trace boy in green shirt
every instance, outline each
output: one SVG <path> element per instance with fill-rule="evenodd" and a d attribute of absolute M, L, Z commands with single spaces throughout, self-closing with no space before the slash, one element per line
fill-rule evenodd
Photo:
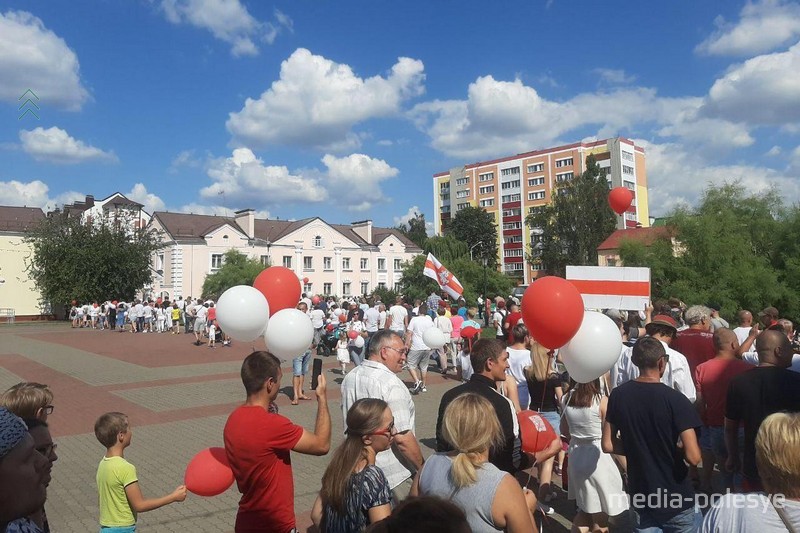
<path fill-rule="evenodd" d="M 181 485 L 171 494 L 156 499 L 145 499 L 141 493 L 135 467 L 124 459 L 124 451 L 131 443 L 132 433 L 127 416 L 118 412 L 110 412 L 101 416 L 95 423 L 95 434 L 99 442 L 107 448 L 107 452 L 99 464 L 96 476 L 99 498 L 101 533 L 135 533 L 137 513 L 153 510 L 174 502 L 183 502 L 187 494 L 186 486 Z"/>

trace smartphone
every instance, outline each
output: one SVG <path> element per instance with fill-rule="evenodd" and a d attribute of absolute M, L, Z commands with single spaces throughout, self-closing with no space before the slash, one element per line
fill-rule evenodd
<path fill-rule="evenodd" d="M 311 381 L 311 389 L 316 390 L 318 383 L 318 379 L 322 372 L 322 363 L 323 363 L 321 358 L 315 358 L 313 361 L 313 365 Z"/>

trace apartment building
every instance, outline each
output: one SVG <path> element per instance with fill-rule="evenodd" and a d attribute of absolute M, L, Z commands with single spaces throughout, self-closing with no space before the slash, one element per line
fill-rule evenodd
<path fill-rule="evenodd" d="M 586 157 L 593 154 L 606 175 L 610 189 L 621 185 L 633 191 L 634 199 L 628 211 L 618 218 L 618 229 L 649 226 L 649 215 L 647 199 L 647 179 L 644 149 L 627 138 L 617 137 L 604 140 L 575 143 L 457 167 L 433 175 L 434 222 L 436 234 L 442 234 L 449 220 L 460 210 L 470 205 L 484 208 L 494 216 L 498 231 L 498 245 L 501 267 L 507 273 L 518 278 L 526 284 L 536 278 L 541 266 L 526 262 L 526 254 L 541 236 L 525 226 L 525 217 L 550 202 L 558 187 L 584 172 Z"/>

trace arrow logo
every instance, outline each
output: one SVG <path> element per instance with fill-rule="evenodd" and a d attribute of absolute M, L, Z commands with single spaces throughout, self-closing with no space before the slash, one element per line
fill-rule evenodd
<path fill-rule="evenodd" d="M 18 120 L 21 120 L 26 114 L 31 113 L 38 121 L 39 117 L 33 109 L 34 108 L 38 110 L 40 109 L 38 105 L 31 98 L 28 94 L 30 94 L 35 100 L 39 100 L 39 97 L 30 89 L 28 89 L 20 96 L 18 100 L 21 100 L 27 96 L 29 97 L 25 100 L 19 108 L 20 112 L 25 108 L 26 108 L 19 117 Z"/>

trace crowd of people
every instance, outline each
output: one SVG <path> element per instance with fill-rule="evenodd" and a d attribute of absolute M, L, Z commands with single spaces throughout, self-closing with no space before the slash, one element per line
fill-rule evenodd
<path fill-rule="evenodd" d="M 335 355 L 342 367 L 341 400 L 345 438 L 331 453 L 310 518 L 322 532 L 385 531 L 537 531 L 560 494 L 552 480 L 559 475 L 578 511 L 572 519 L 572 531 L 768 532 L 800 530 L 800 356 L 793 324 L 771 306 L 756 314 L 742 310 L 733 329 L 712 306 L 685 306 L 680 301 L 659 302 L 641 311 L 605 310 L 606 315 L 619 327 L 622 349 L 618 361 L 600 379 L 577 384 L 565 371 L 558 351 L 542 347 L 531 334 L 515 301 L 498 298 L 482 312 L 492 325 L 481 332 L 478 309 L 432 294 L 413 303 L 400 298 L 389 307 L 377 300 L 333 302 L 304 296 L 297 308 L 309 313 L 315 332 L 313 344 L 293 361 L 293 404 L 303 399 L 309 360 L 314 352 Z M 328 455 L 332 444 L 327 380 L 321 375 L 313 392 L 318 408 L 313 431 L 295 424 L 277 409 L 282 379 L 281 361 L 267 351 L 255 351 L 245 358 L 240 373 L 247 400 L 229 416 L 223 431 L 226 453 L 241 494 L 235 531 L 296 531 L 291 453 Z M 44 501 L 56 447 L 46 430 L 47 416 L 53 413 L 52 393 L 43 385 L 22 383 L 0 398 L 0 502 L 23 486 L 30 487 L 29 497 L 4 506 L 0 521 L 7 531 L 47 531 Z M 107 533 L 134 531 L 137 514 L 186 498 L 185 486 L 159 499 L 143 499 L 134 467 L 123 458 L 130 441 L 131 423 L 123 413 L 107 413 L 98 419 L 94 432 L 106 451 L 97 472 L 101 527 Z M 444 392 L 437 413 L 434 454 L 424 460 L 417 429 L 414 395 L 428 392 L 427 376 L 432 359 L 439 372 L 453 375 L 456 386 Z M 442 349 L 431 350 L 423 340 L 429 328 L 439 328 L 450 340 Z M 524 433 L 520 421 L 534 410 L 538 423 Z M 533 453 L 527 441 L 541 437 L 545 439 Z M 180 319 L 193 314 L 184 306 Z M 408 371 L 410 386 L 400 378 Z"/>

